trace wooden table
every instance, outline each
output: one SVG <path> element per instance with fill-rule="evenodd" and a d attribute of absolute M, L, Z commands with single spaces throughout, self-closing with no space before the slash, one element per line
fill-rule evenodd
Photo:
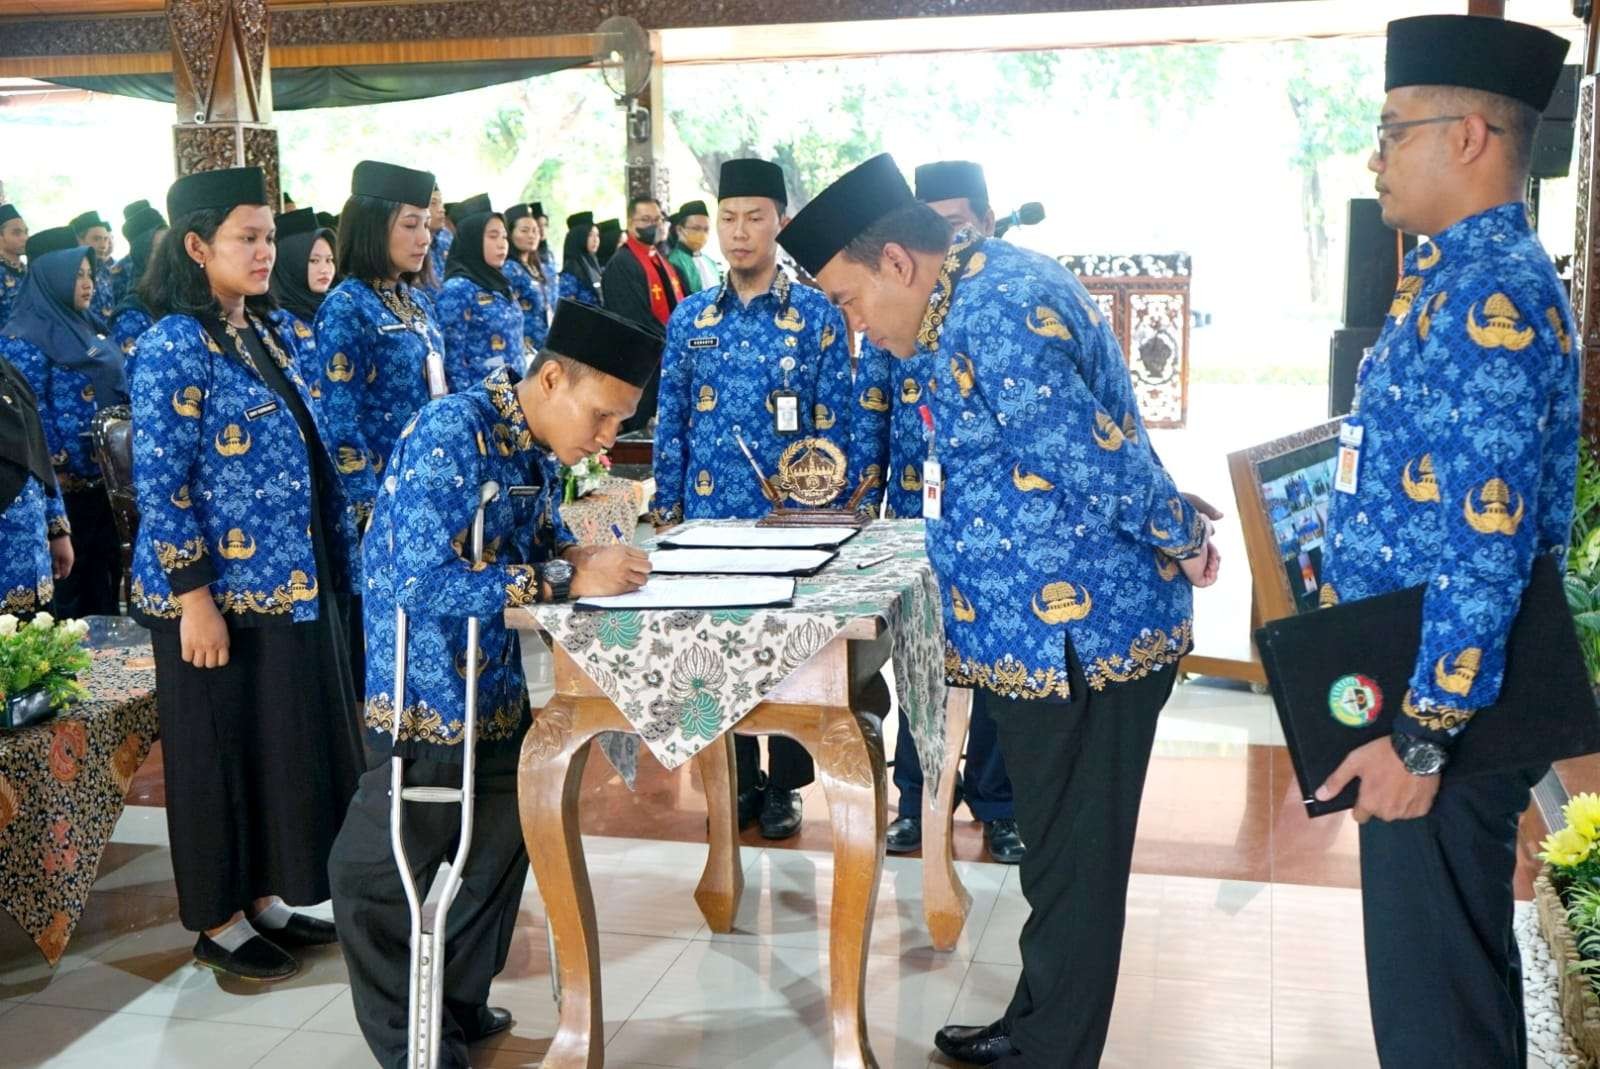
<path fill-rule="evenodd" d="M 863 616 L 849 620 L 821 650 L 786 677 L 729 731 L 719 735 L 691 758 L 706 794 L 711 833 L 709 858 L 694 897 L 711 930 L 730 933 L 744 887 L 739 851 L 732 733 L 793 737 L 814 757 L 829 806 L 834 836 L 834 883 L 829 945 L 830 1019 L 836 1068 L 868 1069 L 877 1065 L 868 1041 L 864 1005 L 867 954 L 883 862 L 886 825 L 885 766 L 882 740 L 875 719 L 860 712 L 864 688 L 890 659 L 894 638 L 883 618 Z M 548 1069 L 597 1069 L 605 1063 L 597 924 L 579 828 L 577 801 L 592 739 L 603 731 L 638 731 L 560 643 L 553 642 L 555 694 L 536 715 L 522 747 L 520 770 L 520 816 L 533 870 L 546 906 L 562 994 L 558 1030 L 543 1064 Z M 936 791 L 925 793 L 923 878 L 926 921 L 935 947 L 947 951 L 956 944 L 972 902 L 951 861 L 951 840 L 956 773 L 970 713 L 970 691 L 949 690 L 945 754 Z M 508 611 L 510 625 L 528 630 L 540 626 L 530 609 Z"/>

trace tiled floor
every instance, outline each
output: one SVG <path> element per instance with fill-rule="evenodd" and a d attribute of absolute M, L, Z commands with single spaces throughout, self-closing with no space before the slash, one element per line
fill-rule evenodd
<path fill-rule="evenodd" d="M 364 1067 L 373 1063 L 356 1030 L 342 959 L 334 948 L 306 953 L 302 975 L 269 990 L 223 982 L 189 960 L 193 937 L 178 925 L 170 879 L 161 877 L 163 814 L 158 808 L 129 807 L 71 952 L 51 976 L 14 942 L 0 976 L 0 1065 L 68 1067 Z M 826 1065 L 827 950 L 823 931 L 830 906 L 832 861 L 826 854 L 778 849 L 745 850 L 747 889 L 733 934 L 709 933 L 692 901 L 703 845 L 591 836 L 587 844 L 600 918 L 609 1067 L 810 1067 Z M 1374 1064 L 1366 1038 L 1357 894 L 1350 890 L 1138 873 L 1130 889 L 1128 930 L 1107 1066 L 1360 1066 Z M 975 900 L 969 925 L 954 953 L 932 950 L 921 922 L 919 866 L 910 859 L 887 861 L 870 949 L 868 1013 L 875 1051 L 882 1066 L 929 1067 L 933 1032 L 950 1021 L 987 1021 L 999 1012 L 1019 971 L 1016 938 L 1026 914 L 1015 869 L 964 861 L 959 869 Z M 517 1028 L 475 1055 L 475 1066 L 536 1066 L 555 1025 L 542 906 L 531 883 L 508 967 L 495 989 L 495 1001 L 515 1012 Z M 1330 1000 L 1346 1009 L 1338 1028 L 1304 1007 Z"/>
<path fill-rule="evenodd" d="M 1299 805 L 1269 703 L 1247 691 L 1194 682 L 1179 688 L 1163 717 L 1141 820 L 1117 1002 L 1104 1066 L 1355 1068 L 1375 1065 L 1366 1010 L 1354 836 L 1347 820 L 1307 821 Z M 782 847 L 749 837 L 743 855 L 748 885 L 733 934 L 708 931 L 691 896 L 706 854 L 702 797 L 688 772 L 667 773 L 645 760 L 638 793 L 628 794 L 603 762 L 592 762 L 583 801 L 591 877 L 599 909 L 608 1067 L 759 1069 L 828 1066 L 826 920 L 832 899 L 829 830 L 820 787 L 806 790 L 806 828 Z M 270 990 L 222 982 L 189 959 L 193 937 L 177 924 L 163 808 L 135 804 L 127 808 L 68 956 L 51 974 L 20 936 L 0 941 L 0 1067 L 300 1069 L 374 1064 L 356 1029 L 343 961 L 334 947 L 306 954 L 302 975 Z M 963 820 L 957 844 L 961 874 L 975 901 L 967 928 L 953 953 L 934 952 L 921 922 L 919 861 L 893 857 L 886 862 L 870 948 L 868 1014 L 875 1052 L 882 1067 L 945 1066 L 933 1054 L 931 1036 L 943 1024 L 985 1022 L 999 1014 L 1019 973 L 1017 937 L 1027 913 L 1015 870 L 984 862 L 980 826 Z M 478 1066 L 537 1066 L 556 1026 L 542 905 L 530 881 L 508 967 L 495 987 L 495 1001 L 515 1012 L 516 1029 L 474 1053 Z M 133 795 L 147 802 L 160 784 L 158 767 L 145 769 Z"/>

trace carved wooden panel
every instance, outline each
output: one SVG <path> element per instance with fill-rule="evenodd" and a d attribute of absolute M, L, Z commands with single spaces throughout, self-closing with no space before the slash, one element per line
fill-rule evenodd
<path fill-rule="evenodd" d="M 270 103 L 264 99 L 262 89 L 268 30 L 266 0 L 169 0 L 167 16 L 171 29 L 176 104 L 180 121 L 197 123 L 231 121 L 262 123 L 270 117 Z"/>
<path fill-rule="evenodd" d="M 1189 366 L 1191 264 L 1188 254 L 1097 255 L 1063 255 L 1057 260 L 1080 277 L 1114 332 L 1124 354 L 1143 420 L 1150 427 L 1183 427 L 1186 421 Z"/>
<path fill-rule="evenodd" d="M 948 0 L 599 0 L 397 0 L 393 3 L 282 8 L 273 14 L 272 37 L 276 43 L 297 45 L 381 41 L 416 41 L 502 36 L 510 32 L 533 34 L 591 33 L 609 15 L 630 15 L 648 29 L 801 23 L 965 15 L 1039 13 L 1214 6 L 1256 1 L 1250 0 L 963 0 L 958 4 Z M 0 56 L 149 53 L 167 50 L 167 19 L 158 15 L 105 18 L 26 19 L 8 22 L 0 38 Z"/>
<path fill-rule="evenodd" d="M 1596 193 L 1595 173 L 1600 161 L 1595 135 L 1595 113 L 1598 77 L 1590 75 L 1581 79 L 1577 120 L 1577 175 L 1575 253 L 1572 260 L 1572 302 L 1577 324 L 1582 360 L 1583 434 L 1591 443 L 1600 443 L 1600 371 L 1600 232 L 1600 213 L 1594 210 L 1593 199 Z"/>

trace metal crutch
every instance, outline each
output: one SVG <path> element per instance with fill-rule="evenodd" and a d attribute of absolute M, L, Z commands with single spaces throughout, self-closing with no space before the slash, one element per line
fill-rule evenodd
<path fill-rule="evenodd" d="M 403 786 L 404 759 L 395 755 L 391 760 L 391 844 L 410 910 L 410 977 L 409 988 L 408 1069 L 436 1069 L 439 1063 L 447 916 L 460 886 L 472 839 L 480 624 L 476 617 L 468 617 L 461 788 Z M 403 842 L 404 802 L 460 804 L 459 839 L 454 856 L 443 865 L 442 885 L 432 916 L 424 916 L 424 906 Z M 395 740 L 400 740 L 405 699 L 407 615 L 396 603 Z M 481 485 L 471 531 L 471 554 L 474 567 L 481 563 L 484 546 L 484 514 L 486 506 L 498 496 L 500 487 L 493 479 Z"/>

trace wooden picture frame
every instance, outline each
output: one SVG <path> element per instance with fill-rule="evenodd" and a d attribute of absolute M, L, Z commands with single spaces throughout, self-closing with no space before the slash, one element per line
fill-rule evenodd
<path fill-rule="evenodd" d="M 1326 525 L 1342 419 L 1337 419 L 1228 455 L 1228 462 L 1253 585 L 1252 632 L 1263 623 L 1317 608 Z"/>

